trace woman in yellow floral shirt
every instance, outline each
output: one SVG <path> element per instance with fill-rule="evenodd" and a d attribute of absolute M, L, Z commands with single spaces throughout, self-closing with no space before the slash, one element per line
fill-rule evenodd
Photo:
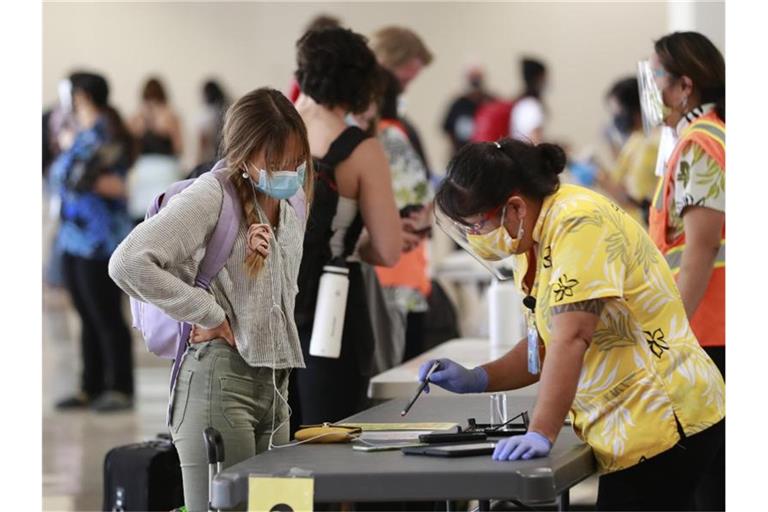
<path fill-rule="evenodd" d="M 499 441 L 493 456 L 494 460 L 513 460 L 547 456 L 568 414 L 577 434 L 593 449 L 601 475 L 598 502 L 599 510 L 656 509 L 687 509 L 695 487 L 714 453 L 710 446 L 724 439 L 724 382 L 716 366 L 699 345 L 689 325 L 672 273 L 641 225 L 605 197 L 582 187 L 558 184 L 566 159 L 561 147 L 549 144 L 533 145 L 508 139 L 497 142 L 466 145 L 451 162 L 447 177 L 436 196 L 439 223 L 462 245 L 488 261 L 510 258 L 516 284 L 521 289 L 532 312 L 528 316 L 529 336 L 503 357 L 471 370 L 444 358 L 429 381 L 454 392 L 504 391 L 539 382 L 539 395 L 527 434 Z M 431 361 L 422 366 L 422 380 Z"/>

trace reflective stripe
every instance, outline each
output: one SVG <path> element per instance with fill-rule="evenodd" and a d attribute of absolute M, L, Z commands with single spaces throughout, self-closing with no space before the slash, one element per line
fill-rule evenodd
<path fill-rule="evenodd" d="M 681 263 L 683 250 L 685 248 L 685 244 L 678 245 L 665 254 L 665 258 L 671 270 L 674 272 L 678 271 Z M 714 268 L 721 268 L 725 266 L 725 240 L 721 240 L 721 244 L 715 259 L 714 264 Z"/>
<path fill-rule="evenodd" d="M 653 205 L 656 210 L 660 212 L 663 207 L 663 194 L 662 192 L 665 178 L 663 176 L 659 178 L 655 193 L 654 194 L 654 198 Z"/>
<path fill-rule="evenodd" d="M 723 145 L 725 144 L 725 131 L 721 128 L 715 124 L 704 121 L 693 124 L 689 131 L 704 131 L 710 135 Z"/>

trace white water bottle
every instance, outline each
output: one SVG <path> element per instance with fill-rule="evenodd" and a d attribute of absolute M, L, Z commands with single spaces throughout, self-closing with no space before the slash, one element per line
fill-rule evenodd
<path fill-rule="evenodd" d="M 489 327 L 490 341 L 492 347 L 498 347 L 502 345 L 511 345 L 523 338 L 520 319 L 521 315 L 519 294 L 513 280 L 501 282 L 495 279 L 488 288 Z"/>
<path fill-rule="evenodd" d="M 313 326 L 309 350 L 310 355 L 337 359 L 340 355 L 349 284 L 349 270 L 343 267 L 328 265 L 323 268 L 324 271 L 320 279 Z"/>

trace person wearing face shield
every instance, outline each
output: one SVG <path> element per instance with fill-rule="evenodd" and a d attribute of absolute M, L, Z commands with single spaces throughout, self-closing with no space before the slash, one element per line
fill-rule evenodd
<path fill-rule="evenodd" d="M 650 209 L 650 235 L 672 269 L 693 332 L 725 377 L 725 63 L 722 54 L 704 35 L 694 32 L 675 32 L 656 41 L 653 54 L 647 63 L 641 63 L 639 80 L 643 88 L 643 116 L 647 126 L 663 124 L 676 130 L 677 142 L 667 161 Z M 724 506 L 725 457 L 723 446 L 707 480 L 697 496 L 697 505 L 709 510 L 722 510 Z"/>
<path fill-rule="evenodd" d="M 623 141 L 618 153 L 615 164 L 607 171 L 601 170 L 596 177 L 600 187 L 636 220 L 646 225 L 648 221 L 648 211 L 657 181 L 654 173 L 659 143 L 659 130 L 653 130 L 649 136 L 643 132 L 643 127 L 637 78 L 633 76 L 620 80 L 613 84 L 607 95 L 607 103 L 611 113 L 613 130 L 618 133 Z"/>
<path fill-rule="evenodd" d="M 506 262 L 527 309 L 528 335 L 503 357 L 469 370 L 448 359 L 442 359 L 428 382 L 457 393 L 496 392 L 515 389 L 539 382 L 538 398 L 527 433 L 499 441 L 492 456 L 499 461 L 545 457 L 551 452 L 567 415 L 577 435 L 593 449 L 600 474 L 598 510 L 686 510 L 704 469 L 714 456 L 712 445 L 724 442 L 724 381 L 714 362 L 702 349 L 688 323 L 684 306 L 675 288 L 673 275 L 645 230 L 605 196 L 577 185 L 560 184 L 559 176 L 565 165 L 565 152 L 557 145 L 504 139 L 495 143 L 473 143 L 463 147 L 449 165 L 447 176 L 436 194 L 437 225 L 502 279 L 511 277 L 486 261 Z M 420 367 L 420 378 L 423 382 L 433 360 Z"/>

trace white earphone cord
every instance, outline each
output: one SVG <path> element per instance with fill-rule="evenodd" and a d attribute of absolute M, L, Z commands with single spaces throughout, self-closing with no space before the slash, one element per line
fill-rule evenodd
<path fill-rule="evenodd" d="M 290 423 L 290 419 L 292 415 L 292 410 L 288 401 L 279 391 L 276 382 L 277 345 L 272 322 L 273 322 L 274 312 L 279 320 L 287 321 L 284 313 L 281 307 L 275 300 L 275 284 L 273 271 L 269 267 L 270 283 L 270 289 L 272 304 L 269 314 L 268 323 L 268 329 L 270 337 L 272 340 L 273 356 L 272 373 L 273 393 L 272 412 L 272 423 L 268 447 L 269 450 L 300 445 L 331 434 L 332 433 L 326 433 L 301 441 L 279 445 L 274 445 L 274 437 L 285 425 Z M 275 428 L 276 419 L 277 397 L 279 397 L 288 409 L 288 417 Z M 254 200 L 259 218 L 260 222 L 265 223 L 269 225 L 268 219 L 264 219 L 263 213 L 257 199 L 257 191 L 252 179 L 248 178 L 254 194 Z"/>

